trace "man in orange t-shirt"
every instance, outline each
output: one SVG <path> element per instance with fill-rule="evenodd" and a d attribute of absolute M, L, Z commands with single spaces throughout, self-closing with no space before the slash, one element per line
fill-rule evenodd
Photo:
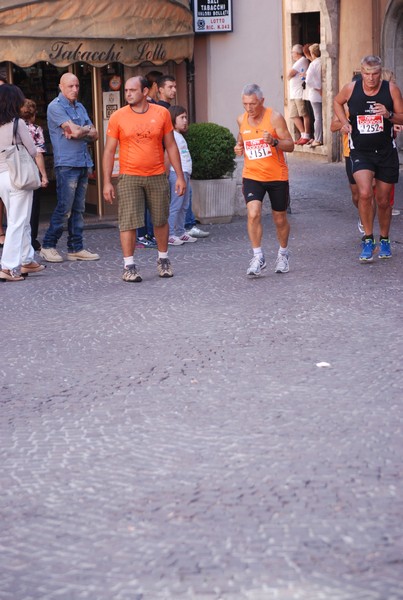
<path fill-rule="evenodd" d="M 164 148 L 177 175 L 176 192 L 179 196 L 185 192 L 186 186 L 179 153 L 173 134 L 173 128 L 169 112 L 164 108 L 148 102 L 147 97 L 149 92 L 148 81 L 144 78 L 139 76 L 128 79 L 125 86 L 125 97 L 128 104 L 112 114 L 109 122 L 103 158 L 103 173 L 104 179 L 103 194 L 106 201 L 112 203 L 115 198 L 115 190 L 111 180 L 116 148 L 119 143 L 119 155 L 120 169 L 116 192 L 119 202 L 119 220 L 120 238 L 124 261 L 124 268 L 122 279 L 127 282 L 138 282 L 142 279 L 134 263 L 134 254 L 136 238 L 136 229 L 144 226 L 144 214 L 146 205 L 150 212 L 158 249 L 157 269 L 160 277 L 173 277 L 173 270 L 168 257 L 169 215 L 169 187 L 164 164 Z"/>
<path fill-rule="evenodd" d="M 263 229 L 261 220 L 263 199 L 267 191 L 271 204 L 272 216 L 280 246 L 278 252 L 275 267 L 275 273 L 285 273 L 289 271 L 289 260 L 288 241 L 290 229 L 287 217 L 287 209 L 289 201 L 288 169 L 283 152 L 293 152 L 294 144 L 283 115 L 269 107 L 265 108 L 262 90 L 255 83 L 244 87 L 242 94 L 242 102 L 246 112 L 238 117 L 239 132 L 235 152 L 239 156 L 244 156 L 243 183 L 243 192 L 247 208 L 247 229 L 254 255 L 247 270 L 247 275 L 253 277 L 260 276 L 262 269 L 267 266 L 261 246 Z"/>

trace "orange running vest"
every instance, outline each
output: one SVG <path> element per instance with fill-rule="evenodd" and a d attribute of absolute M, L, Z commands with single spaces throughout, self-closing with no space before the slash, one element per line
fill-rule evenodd
<path fill-rule="evenodd" d="M 263 141 L 263 132 L 267 131 L 274 137 L 278 139 L 274 129 L 271 124 L 272 108 L 266 108 L 263 118 L 260 124 L 256 127 L 251 126 L 248 121 L 248 114 L 245 112 L 242 118 L 240 129 L 244 147 L 244 162 L 243 177 L 259 181 L 288 181 L 288 169 L 283 152 L 278 147 L 272 147 Z"/>

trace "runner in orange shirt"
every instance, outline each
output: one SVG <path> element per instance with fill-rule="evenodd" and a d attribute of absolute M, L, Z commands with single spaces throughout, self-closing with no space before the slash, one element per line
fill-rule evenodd
<path fill-rule="evenodd" d="M 263 231 L 261 218 L 263 200 L 267 191 L 271 203 L 272 215 L 280 245 L 275 265 L 275 273 L 285 273 L 289 271 L 289 258 L 288 241 L 290 229 L 286 211 L 289 203 L 288 169 L 283 152 L 293 152 L 294 143 L 284 118 L 280 113 L 264 105 L 263 92 L 257 84 L 249 84 L 242 90 L 242 102 L 246 112 L 238 117 L 239 132 L 235 152 L 239 156 L 244 156 L 243 182 L 243 193 L 247 208 L 247 229 L 254 255 L 247 270 L 247 276 L 258 277 L 266 266 L 266 262 L 261 246 Z"/>
<path fill-rule="evenodd" d="M 103 194 L 106 201 L 112 203 L 115 198 L 115 191 L 111 180 L 115 154 L 118 143 L 120 170 L 116 191 L 119 201 L 119 230 L 124 262 L 123 280 L 127 282 L 138 282 L 143 281 L 134 263 L 134 254 L 136 238 L 136 229 L 144 226 L 145 204 L 149 210 L 154 227 L 154 234 L 157 242 L 158 252 L 157 269 L 160 277 L 173 277 L 173 271 L 168 256 L 168 245 L 169 187 L 164 164 L 164 148 L 177 175 L 176 192 L 180 197 L 185 192 L 186 186 L 179 153 L 174 137 L 170 114 L 166 108 L 147 102 L 149 90 L 147 79 L 138 76 L 129 79 L 125 86 L 125 96 L 127 105 L 113 113 L 109 122 L 103 160 L 103 173 L 104 179 Z"/>

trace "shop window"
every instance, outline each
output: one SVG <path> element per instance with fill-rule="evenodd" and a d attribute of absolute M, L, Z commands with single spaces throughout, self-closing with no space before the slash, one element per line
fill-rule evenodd
<path fill-rule="evenodd" d="M 50 180 L 54 180 L 53 163 L 53 153 L 47 126 L 46 114 L 48 105 L 59 93 L 59 83 L 61 75 L 68 69 L 64 68 L 58 68 L 46 62 L 40 62 L 26 68 L 13 65 L 13 83 L 21 88 L 26 98 L 33 100 L 36 104 L 37 108 L 37 112 L 36 123 L 43 128 L 47 151 L 45 155 L 45 160 L 47 172 Z"/>

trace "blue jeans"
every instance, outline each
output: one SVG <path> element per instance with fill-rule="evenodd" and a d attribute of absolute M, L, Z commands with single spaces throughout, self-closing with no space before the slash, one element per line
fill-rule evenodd
<path fill-rule="evenodd" d="M 57 194 L 57 204 L 51 218 L 49 227 L 43 240 L 42 248 L 56 248 L 57 243 L 62 236 L 65 219 L 67 218 L 68 229 L 67 248 L 69 252 L 77 252 L 83 249 L 83 234 L 84 220 L 83 216 L 85 209 L 85 200 L 88 183 L 88 167 L 55 167 Z"/>
<path fill-rule="evenodd" d="M 170 209 L 168 221 L 169 225 L 169 237 L 175 236 L 180 237 L 185 234 L 185 219 L 187 210 L 189 206 L 189 202 L 190 178 L 189 174 L 185 172 L 184 174 L 186 185 L 186 190 L 184 195 L 178 196 L 175 190 L 175 185 L 178 177 L 174 171 L 170 171 L 169 175 L 170 193 Z"/>
<path fill-rule="evenodd" d="M 192 208 L 192 191 L 191 187 L 190 187 L 189 194 L 190 198 L 189 199 L 189 205 L 186 213 L 185 222 L 185 229 L 189 231 L 192 227 L 196 225 L 196 221 Z M 190 182 L 189 181 L 189 186 L 190 186 Z"/>

